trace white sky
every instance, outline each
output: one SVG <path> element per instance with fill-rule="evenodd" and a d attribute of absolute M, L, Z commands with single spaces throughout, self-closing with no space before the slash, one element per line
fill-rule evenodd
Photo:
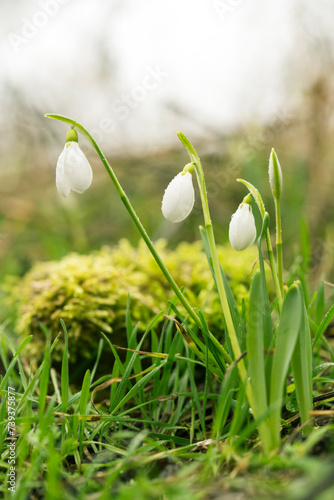
<path fill-rule="evenodd" d="M 175 141 L 175 132 L 180 128 L 200 133 L 211 127 L 224 131 L 248 121 L 268 119 L 298 98 L 299 86 L 292 97 L 286 94 L 286 78 L 290 72 L 289 64 L 307 39 L 332 31 L 333 12 L 330 0 L 315 3 L 310 0 L 281 0 L 277 2 L 260 0 L 70 0 L 0 0 L 1 32 L 0 52 L 1 68 L 0 81 L 2 88 L 0 99 L 6 100 L 8 83 L 22 90 L 28 103 L 38 107 L 42 112 L 58 112 L 83 122 L 89 129 L 95 129 L 97 138 L 101 140 L 109 139 L 117 145 Z M 167 103 L 186 111 L 188 119 L 177 117 L 166 107 Z M 310 24 L 301 29 L 298 12 L 309 13 Z M 161 76 L 154 79 L 151 74 L 158 66 Z"/>

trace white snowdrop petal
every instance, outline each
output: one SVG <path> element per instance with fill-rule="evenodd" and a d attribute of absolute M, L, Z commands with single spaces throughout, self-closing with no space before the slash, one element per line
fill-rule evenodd
<path fill-rule="evenodd" d="M 91 167 L 87 159 L 81 150 L 77 142 L 70 142 L 70 144 L 65 146 L 58 159 L 56 171 L 56 183 L 59 193 L 65 197 L 68 196 L 71 190 L 82 194 L 91 184 L 93 176 Z"/>
<path fill-rule="evenodd" d="M 64 165 L 66 153 L 66 146 L 65 146 L 58 159 L 56 169 L 56 185 L 59 192 L 62 196 L 66 197 L 68 196 L 70 192 L 70 188 L 67 182 L 66 181 L 64 171 Z"/>
<path fill-rule="evenodd" d="M 71 142 L 69 146 L 66 148 L 65 165 L 65 177 L 68 184 L 72 190 L 79 193 L 83 193 L 91 184 L 93 175 L 91 167 L 87 159 L 84 154 L 81 150 L 77 142 Z"/>
<path fill-rule="evenodd" d="M 232 216 L 231 221 L 229 227 L 229 236 L 230 242 L 232 246 L 235 250 L 240 251 L 244 250 L 250 246 L 255 241 L 256 235 L 256 229 L 254 217 L 250 205 L 246 203 L 243 203 Z"/>
<path fill-rule="evenodd" d="M 194 205 L 195 195 L 192 180 L 192 175 L 187 171 L 183 176 L 181 171 L 169 184 L 165 191 L 162 202 L 162 212 L 165 218 L 171 222 L 176 223 L 180 222 L 186 218 L 190 213 Z"/>

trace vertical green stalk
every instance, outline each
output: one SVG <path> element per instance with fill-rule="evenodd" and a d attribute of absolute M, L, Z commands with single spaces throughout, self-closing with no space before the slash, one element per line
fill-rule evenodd
<path fill-rule="evenodd" d="M 273 251 L 270 237 L 270 233 L 269 229 L 267 229 L 266 234 L 266 242 L 269 260 L 275 289 L 277 297 L 278 308 L 279 312 L 280 312 L 282 308 L 283 298 L 283 281 L 282 284 L 282 289 L 279 281 L 278 274 L 276 269 L 276 265 Z M 281 245 L 281 253 L 282 251 L 282 243 Z"/>
<path fill-rule="evenodd" d="M 227 330 L 231 343 L 235 360 L 240 358 L 241 352 L 228 303 L 219 263 L 210 213 L 203 169 L 198 155 L 195 149 L 190 142 L 187 137 L 178 131 L 178 136 L 188 153 L 192 162 L 194 163 L 201 199 L 205 225 L 209 244 L 213 267 L 215 275 L 218 293 L 224 315 Z M 239 374 L 242 381 L 247 381 L 247 373 L 243 359 L 240 359 L 238 365 Z M 247 396 L 251 407 L 253 408 L 253 398 L 250 385 L 247 382 L 246 389 Z"/>
<path fill-rule="evenodd" d="M 281 216 L 280 203 L 280 199 L 275 197 L 275 206 L 276 228 L 276 245 L 277 259 L 278 273 L 278 277 L 281 293 L 283 294 L 284 289 L 283 288 L 283 264 L 282 241 L 282 237 Z"/>

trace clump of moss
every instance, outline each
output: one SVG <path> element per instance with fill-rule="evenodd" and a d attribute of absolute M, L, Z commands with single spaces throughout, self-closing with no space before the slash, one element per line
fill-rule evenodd
<path fill-rule="evenodd" d="M 34 335 L 34 340 L 27 346 L 31 358 L 37 360 L 42 357 L 45 340 L 38 323 L 45 323 L 54 338 L 60 331 L 60 317 L 64 320 L 69 332 L 70 352 L 70 361 L 75 362 L 90 358 L 95 351 L 101 337 L 100 331 L 110 334 L 113 341 L 123 343 L 119 336 L 124 336 L 125 316 L 129 294 L 131 298 L 130 314 L 134 322 L 139 321 L 143 329 L 158 311 L 167 310 L 167 302 L 173 295 L 162 273 L 144 244 L 134 247 L 126 240 L 121 240 L 117 246 L 111 248 L 105 247 L 88 255 L 71 254 L 57 262 L 37 263 L 12 290 L 12 296 L 17 304 L 17 316 L 16 331 L 20 336 Z M 156 245 L 163 259 L 179 286 L 183 287 L 188 300 L 195 309 L 203 308 L 212 330 L 218 337 L 222 337 L 222 314 L 211 274 L 201 242 L 179 244 L 175 250 L 167 250 L 165 241 L 159 240 Z M 256 258 L 256 249 L 250 249 L 246 252 L 236 252 L 228 246 L 219 246 L 218 252 L 239 305 L 248 294 L 249 278 L 253 263 Z M 54 353 L 54 359 L 61 360 L 62 343 L 58 343 Z"/>

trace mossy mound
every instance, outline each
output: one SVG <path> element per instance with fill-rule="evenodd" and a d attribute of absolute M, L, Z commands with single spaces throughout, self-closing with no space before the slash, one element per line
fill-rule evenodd
<path fill-rule="evenodd" d="M 57 262 L 37 263 L 12 290 L 11 295 L 16 303 L 17 317 L 16 332 L 22 336 L 33 335 L 34 339 L 27 347 L 27 351 L 32 359 L 37 360 L 41 358 L 44 349 L 45 339 L 39 325 L 40 321 L 46 325 L 54 338 L 60 332 L 60 317 L 64 320 L 69 332 L 70 354 L 71 363 L 92 357 L 96 350 L 101 337 L 100 331 L 110 334 L 113 342 L 125 345 L 125 335 L 124 331 L 126 308 L 129 294 L 131 299 L 130 308 L 131 319 L 135 322 L 140 321 L 140 325 L 143 330 L 158 311 L 167 310 L 168 302 L 173 296 L 164 277 L 143 242 L 134 248 L 127 240 L 121 240 L 117 246 L 111 248 L 105 247 L 88 255 L 71 254 Z M 179 286 L 184 287 L 184 292 L 194 309 L 203 308 L 212 330 L 218 337 L 222 337 L 222 315 L 218 298 L 211 274 L 201 242 L 179 244 L 175 250 L 167 250 L 165 241 L 159 240 L 156 245 L 160 254 Z M 239 305 L 248 294 L 249 278 L 256 255 L 255 247 L 245 252 L 236 252 L 229 246 L 219 246 L 218 252 Z M 61 360 L 63 342 L 59 342 L 53 354 L 54 360 Z"/>

